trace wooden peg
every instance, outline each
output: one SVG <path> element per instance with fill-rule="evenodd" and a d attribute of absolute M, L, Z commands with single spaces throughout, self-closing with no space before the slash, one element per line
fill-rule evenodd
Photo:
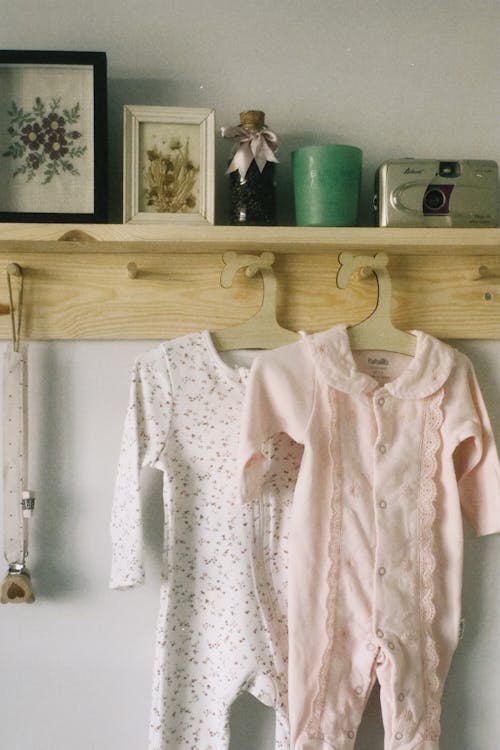
<path fill-rule="evenodd" d="M 127 264 L 127 270 L 128 276 L 130 279 L 134 279 L 138 277 L 139 273 L 139 270 L 137 264 L 132 261 Z"/>
<path fill-rule="evenodd" d="M 7 273 L 12 276 L 21 277 L 23 275 L 21 266 L 15 262 L 11 262 L 7 267 Z"/>
<path fill-rule="evenodd" d="M 245 273 L 247 277 L 253 277 L 262 269 L 271 267 L 274 263 L 275 257 L 273 253 L 268 251 L 264 251 L 256 260 L 256 261 L 247 266 Z"/>
<path fill-rule="evenodd" d="M 233 251 L 229 251 L 223 254 L 224 267 L 221 276 L 221 286 L 227 288 L 231 286 L 236 273 L 240 268 L 245 268 L 245 272 L 248 277 L 254 276 L 260 271 L 272 267 L 275 257 L 273 253 L 268 251 L 263 251 L 260 255 L 242 254 Z"/>
<path fill-rule="evenodd" d="M 374 273 L 373 268 L 367 266 L 363 266 L 357 270 L 354 274 L 357 279 L 362 281 L 373 277 Z"/>

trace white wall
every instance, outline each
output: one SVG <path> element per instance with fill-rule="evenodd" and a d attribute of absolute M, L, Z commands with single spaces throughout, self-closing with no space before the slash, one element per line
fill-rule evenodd
<path fill-rule="evenodd" d="M 405 155 L 450 158 L 472 157 L 500 159 L 499 23 L 500 5 L 496 0 L 419 0 L 324 0 L 239 3 L 215 0 L 205 6 L 193 0 L 171 1 L 92 0 L 76 3 L 69 0 L 1 0 L 0 48 L 106 50 L 109 68 L 111 221 L 121 220 L 121 111 L 124 103 L 215 107 L 218 126 L 236 123 L 240 109 L 261 108 L 282 138 L 280 176 L 280 223 L 293 223 L 289 160 L 292 149 L 303 144 L 346 141 L 364 149 L 363 224 L 371 224 L 370 205 L 374 169 L 383 159 Z M 157 477 L 151 475 L 148 486 L 148 581 L 144 588 L 125 593 L 108 591 L 109 547 L 107 523 L 131 365 L 137 355 L 151 346 L 149 342 L 36 344 L 31 347 L 32 475 L 38 498 L 30 561 L 38 597 L 35 605 L 0 608 L 0 747 L 30 750 L 146 750 L 159 562 Z M 500 727 L 497 705 L 500 688 L 500 618 L 500 538 L 475 539 L 467 535 L 464 598 L 466 632 L 455 657 L 444 700 L 442 750 L 497 750 Z M 272 715 L 250 699 L 243 699 L 234 710 L 232 750 L 267 750 L 272 748 Z M 498 404 L 500 342 L 460 342 L 475 363 L 496 430 L 500 438 L 500 410 Z M 381 750 L 384 742 L 375 700 L 371 702 L 355 750 Z M 224 166 L 230 145 L 217 137 L 217 217 L 223 223 L 226 214 Z"/>

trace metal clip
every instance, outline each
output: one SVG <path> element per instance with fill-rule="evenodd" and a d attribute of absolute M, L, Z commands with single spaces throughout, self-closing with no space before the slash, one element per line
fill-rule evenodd
<path fill-rule="evenodd" d="M 21 505 L 23 512 L 23 516 L 26 518 L 30 518 L 33 513 L 35 505 L 35 492 L 27 490 L 22 492 L 22 497 Z"/>
<path fill-rule="evenodd" d="M 26 570 L 24 563 L 21 563 L 15 562 L 13 563 L 9 563 L 8 571 L 8 575 L 18 575 L 23 574 Z"/>

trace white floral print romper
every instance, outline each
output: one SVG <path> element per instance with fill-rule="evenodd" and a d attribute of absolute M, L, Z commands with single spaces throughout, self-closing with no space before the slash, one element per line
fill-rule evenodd
<path fill-rule="evenodd" d="M 228 711 L 236 696 L 245 690 L 276 709 L 276 748 L 289 749 L 286 709 L 286 584 L 287 502 L 293 493 L 294 479 L 300 459 L 295 444 L 286 436 L 275 442 L 276 465 L 285 467 L 285 481 L 278 486 L 276 474 L 268 476 L 268 490 L 256 512 L 238 502 L 236 468 L 240 416 L 248 369 L 226 365 L 214 348 L 209 332 L 199 332 L 165 343 L 137 360 L 125 424 L 112 512 L 112 588 L 127 588 L 143 581 L 140 470 L 147 465 L 163 471 L 164 531 L 164 558 L 157 632 L 149 750 L 226 750 L 229 744 Z"/>

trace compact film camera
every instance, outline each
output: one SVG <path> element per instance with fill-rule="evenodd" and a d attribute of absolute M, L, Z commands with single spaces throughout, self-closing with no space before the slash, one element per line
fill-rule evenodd
<path fill-rule="evenodd" d="M 374 203 L 375 223 L 380 226 L 408 227 L 497 227 L 498 201 L 498 164 L 489 160 L 472 160 L 444 161 L 429 159 L 406 159 L 387 160 L 379 168 L 376 175 Z"/>

